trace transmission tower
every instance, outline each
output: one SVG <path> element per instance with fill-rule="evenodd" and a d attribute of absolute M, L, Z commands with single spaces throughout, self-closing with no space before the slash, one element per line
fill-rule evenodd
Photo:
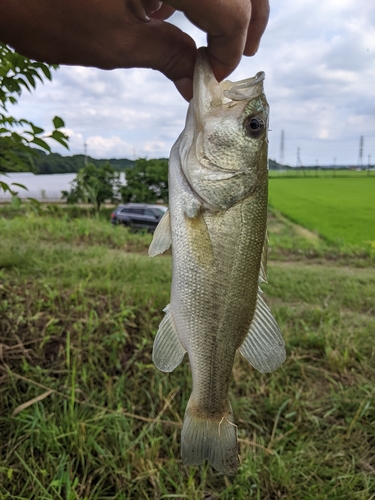
<path fill-rule="evenodd" d="M 86 167 L 87 163 L 87 142 L 84 142 L 84 164 Z"/>
<path fill-rule="evenodd" d="M 280 160 L 279 162 L 280 164 L 284 164 L 284 147 L 285 137 L 284 130 L 281 131 L 280 146 Z"/>
<path fill-rule="evenodd" d="M 298 147 L 297 150 L 297 162 L 296 166 L 301 168 L 302 166 L 302 164 L 300 156 L 300 147 Z"/>
<path fill-rule="evenodd" d="M 364 145 L 364 136 L 360 136 L 359 151 L 358 160 L 357 164 L 359 165 L 357 166 L 362 166 L 363 153 Z"/>

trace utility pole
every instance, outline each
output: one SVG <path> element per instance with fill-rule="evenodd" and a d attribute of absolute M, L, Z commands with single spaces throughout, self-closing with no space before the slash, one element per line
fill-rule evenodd
<path fill-rule="evenodd" d="M 360 136 L 359 152 L 357 165 L 360 167 L 362 167 L 363 150 L 364 146 L 364 136 Z"/>
<path fill-rule="evenodd" d="M 370 173 L 371 159 L 371 154 L 368 154 L 368 163 L 367 174 L 369 177 Z"/>
<path fill-rule="evenodd" d="M 279 162 L 281 165 L 284 164 L 284 160 L 285 142 L 285 137 L 284 130 L 281 131 L 280 146 L 280 162 Z"/>

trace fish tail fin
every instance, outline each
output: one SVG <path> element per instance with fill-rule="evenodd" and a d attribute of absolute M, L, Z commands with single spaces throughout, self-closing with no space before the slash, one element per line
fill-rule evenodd
<path fill-rule="evenodd" d="M 214 469 L 227 475 L 234 475 L 237 471 L 239 464 L 237 437 L 237 428 L 234 422 L 232 410 L 229 404 L 229 411 L 223 415 L 213 418 L 206 418 L 199 416 L 200 412 L 194 409 L 189 400 L 185 415 L 181 439 L 181 456 L 184 465 L 200 465 L 206 458 Z"/>

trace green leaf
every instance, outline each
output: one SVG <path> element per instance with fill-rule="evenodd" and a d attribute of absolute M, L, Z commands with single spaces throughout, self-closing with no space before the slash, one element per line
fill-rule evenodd
<path fill-rule="evenodd" d="M 33 125 L 35 124 L 30 123 L 30 125 L 33 131 L 33 134 L 37 135 L 43 133 L 44 131 L 44 129 L 40 127 Z"/>
<path fill-rule="evenodd" d="M 57 142 L 66 148 L 69 149 L 68 140 L 69 139 L 68 136 L 67 136 L 58 130 L 54 130 L 50 136 L 49 137 Z"/>
<path fill-rule="evenodd" d="M 28 81 L 33 88 L 37 87 L 36 86 L 35 80 L 33 76 L 29 73 L 25 73 L 25 75 Z"/>
<path fill-rule="evenodd" d="M 50 71 L 48 67 L 49 66 L 43 65 L 42 64 L 41 69 L 48 80 L 51 80 L 52 78 L 51 72 Z"/>
<path fill-rule="evenodd" d="M 28 197 L 27 200 L 28 200 L 32 203 L 38 206 L 41 206 L 42 203 L 38 200 L 32 197 Z"/>
<path fill-rule="evenodd" d="M 22 200 L 15 194 L 12 196 L 11 203 L 11 207 L 14 208 L 18 209 L 21 205 L 22 204 Z"/>
<path fill-rule="evenodd" d="M 11 191 L 11 190 L 8 184 L 2 181 L 0 181 L 0 186 L 4 192 Z"/>
<path fill-rule="evenodd" d="M 63 120 L 60 117 L 56 116 L 53 119 L 53 123 L 55 128 L 57 129 L 65 126 L 65 124 Z"/>
<path fill-rule="evenodd" d="M 19 89 L 15 91 L 19 94 L 21 94 L 21 85 L 25 86 L 29 91 L 31 91 L 30 87 L 28 83 L 25 79 L 19 77 L 17 80 L 19 87 Z"/>
<path fill-rule="evenodd" d="M 57 142 L 59 143 L 68 149 L 69 147 L 67 143 L 68 137 L 64 134 L 61 132 L 57 130 L 54 130 L 50 136 L 52 138 Z"/>
<path fill-rule="evenodd" d="M 28 190 L 28 188 L 22 184 L 13 182 L 12 185 L 19 187 L 23 189 Z"/>
<path fill-rule="evenodd" d="M 31 142 L 37 145 L 43 149 L 49 152 L 51 151 L 51 149 L 49 145 L 43 140 L 37 137 L 34 137 L 34 138 Z"/>

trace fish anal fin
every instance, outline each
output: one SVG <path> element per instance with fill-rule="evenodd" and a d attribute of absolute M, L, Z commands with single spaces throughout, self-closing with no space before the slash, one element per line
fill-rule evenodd
<path fill-rule="evenodd" d="M 278 368 L 286 359 L 285 344 L 280 330 L 267 305 L 258 292 L 257 302 L 253 320 L 248 333 L 244 341 L 239 349 L 240 352 L 249 363 L 260 372 L 265 373 L 271 372 Z"/>
<path fill-rule="evenodd" d="M 214 469 L 227 475 L 232 475 L 236 474 L 239 464 L 237 437 L 237 428 L 233 420 L 233 415 L 231 410 L 221 417 L 207 419 L 197 415 L 193 410 L 190 399 L 185 414 L 181 438 L 181 454 L 183 465 L 198 465 L 207 459 Z"/>
<path fill-rule="evenodd" d="M 203 267 L 213 265 L 214 259 L 212 244 L 207 225 L 201 211 L 199 211 L 195 217 L 191 218 L 185 215 L 185 220 L 190 249 L 192 252 L 198 264 Z"/>
<path fill-rule="evenodd" d="M 160 221 L 155 230 L 152 241 L 149 248 L 148 253 L 150 257 L 153 257 L 160 254 L 164 253 L 171 245 L 172 241 L 171 230 L 170 215 L 169 210 L 167 210 Z"/>
<path fill-rule="evenodd" d="M 160 371 L 167 372 L 171 372 L 181 363 L 186 351 L 182 345 L 177 333 L 169 305 L 164 310 L 166 313 L 159 326 L 157 334 L 154 341 L 153 348 L 152 358 L 155 365 Z"/>

